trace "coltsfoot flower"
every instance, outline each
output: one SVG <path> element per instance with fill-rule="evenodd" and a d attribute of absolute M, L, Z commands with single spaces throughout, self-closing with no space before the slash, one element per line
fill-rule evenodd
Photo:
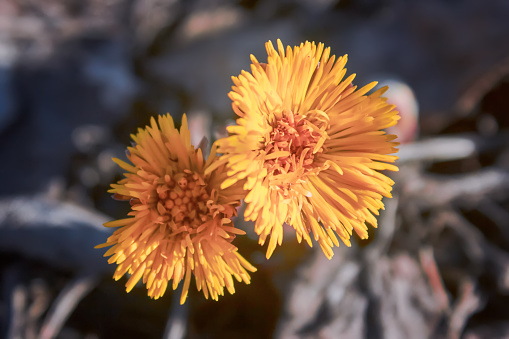
<path fill-rule="evenodd" d="M 176 129 L 170 115 L 158 117 L 158 125 L 153 117 L 150 125 L 131 136 L 136 144 L 128 149 L 128 157 L 132 165 L 117 159 L 113 160 L 127 172 L 124 179 L 113 185 L 110 191 L 119 199 L 130 201 L 132 210 L 127 218 L 106 223 L 105 227 L 120 227 L 100 247 L 112 246 L 104 255 L 109 257 L 109 263 L 118 263 L 114 277 L 117 281 L 126 273 L 131 274 L 126 286 L 128 293 L 141 278 L 145 282 L 150 297 L 157 299 L 163 295 L 171 279 L 173 290 L 184 280 L 180 302 L 185 303 L 192 274 L 194 274 L 198 291 L 202 290 L 207 299 L 209 295 L 216 300 L 224 291 L 224 286 L 232 295 L 234 291 L 233 277 L 239 281 L 250 282 L 249 272 L 257 270 L 241 256 L 232 242 L 236 235 L 246 233 L 233 226 L 231 218 L 236 215 L 236 210 L 245 194 L 240 182 L 225 189 L 220 189 L 220 185 L 227 177 L 224 167 L 214 165 L 217 161 L 215 145 L 206 163 L 200 149 L 195 149 L 191 143 L 185 114 L 180 132 Z M 214 170 L 204 172 L 211 166 L 216 166 Z"/>
<path fill-rule="evenodd" d="M 351 75 L 345 79 L 347 56 L 336 59 L 324 45 L 307 42 L 293 48 L 289 46 L 285 49 L 279 39 L 277 52 L 270 41 L 266 44 L 268 63 L 261 63 L 252 55 L 251 73 L 244 71 L 237 77 L 233 77 L 234 86 L 229 94 L 234 111 L 239 117 L 236 125 L 228 127 L 229 137 L 218 140 L 218 151 L 224 154 L 220 161 L 206 171 L 210 171 L 226 162 L 229 176 L 220 187 L 224 189 L 245 180 L 244 187 L 247 191 L 245 219 L 255 221 L 255 230 L 262 246 L 270 234 L 267 257 L 271 256 L 277 244 L 282 244 L 284 223 L 294 227 L 299 243 L 303 238 L 312 247 L 311 237 L 317 241 L 328 258 L 333 256 L 332 245 L 340 246 L 336 234 L 348 247 L 353 230 L 363 239 L 368 237 L 366 222 L 376 227 L 378 211 L 383 208 L 382 196 L 390 197 L 393 181 L 378 171 L 383 170 L 398 171 L 397 167 L 391 164 L 398 158 L 389 154 L 397 152 L 394 135 L 388 135 L 382 130 L 395 124 L 399 117 L 393 107 L 382 96 L 386 88 L 367 94 L 377 83 L 372 83 L 359 89 L 351 84 L 355 75 Z"/>

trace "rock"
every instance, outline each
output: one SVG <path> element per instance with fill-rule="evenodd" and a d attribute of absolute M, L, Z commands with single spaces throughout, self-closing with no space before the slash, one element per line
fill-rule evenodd
<path fill-rule="evenodd" d="M 0 64 L 0 134 L 4 132 L 14 121 L 16 116 L 15 101 L 13 97 L 12 80 L 12 74 L 11 70 L 2 68 Z"/>
<path fill-rule="evenodd" d="M 16 96 L 22 98 L 17 108 L 20 122 L 1 135 L 0 142 L 13 146 L 0 148 L 0 158 L 9 159 L 9 166 L 0 167 L 0 175 L 12 179 L 5 182 L 2 188 L 2 194 L 11 195 L 38 193 L 44 190 L 52 179 L 67 176 L 71 169 L 71 157 L 77 153 L 87 151 L 108 138 L 112 126 L 126 116 L 135 93 L 135 80 L 126 65 L 129 56 L 121 42 L 104 39 L 92 39 L 72 42 L 62 46 L 56 54 L 47 59 L 45 63 L 19 66 L 14 75 L 16 84 Z M 118 67 L 110 67 L 114 63 Z"/>
<path fill-rule="evenodd" d="M 265 42 L 271 40 L 275 43 L 276 38 L 280 38 L 287 43 L 299 43 L 299 38 L 289 19 L 265 24 L 259 24 L 240 27 L 206 39 L 199 39 L 173 48 L 172 52 L 148 61 L 146 66 L 149 74 L 163 83 L 170 85 L 177 90 L 184 90 L 192 100 L 195 109 L 208 109 L 223 120 L 233 116 L 231 101 L 227 95 L 233 84 L 230 77 L 239 75 L 242 70 L 250 70 L 250 60 L 249 55 L 253 54 L 261 60 L 266 60 Z"/>
<path fill-rule="evenodd" d="M 108 274 L 114 270 L 103 257 L 104 250 L 93 248 L 99 244 L 104 243 L 113 230 L 101 226 L 112 218 L 68 203 L 52 201 L 45 199 L 19 196 L 0 200 L 0 252 L 5 253 L 13 253 L 29 259 L 41 261 L 46 264 L 66 271 Z"/>

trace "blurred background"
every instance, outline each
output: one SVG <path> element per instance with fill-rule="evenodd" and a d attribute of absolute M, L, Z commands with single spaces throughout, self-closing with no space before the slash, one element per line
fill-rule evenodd
<path fill-rule="evenodd" d="M 297 0 L 1 0 L 0 9 L 0 160 L 0 294 L 0 338 L 399 338 L 509 338 L 509 110 L 509 2 L 505 0 Z M 235 120 L 227 94 L 232 84 L 230 78 L 249 68 L 251 52 L 262 62 L 266 59 L 264 42 L 280 38 L 285 45 L 295 45 L 306 40 L 326 43 L 336 55 L 349 54 L 348 73 L 358 73 L 354 84 L 363 85 L 374 80 L 390 85 L 389 100 L 398 105 L 402 118 L 395 131 L 402 141 L 398 173 L 390 174 L 395 179 L 394 198 L 385 201 L 386 209 L 379 218 L 379 226 L 366 241 L 354 240 L 352 248 L 338 247 L 332 260 L 327 260 L 320 249 L 297 243 L 290 232 L 268 262 L 253 235 L 235 239 L 240 252 L 258 268 L 250 285 L 236 284 L 236 293 L 212 302 L 191 287 L 186 305 L 178 306 L 180 292 L 169 291 L 157 302 L 147 297 L 144 285 L 125 294 L 125 277 L 116 283 L 111 277 L 114 269 L 94 246 L 105 241 L 111 230 L 103 228 L 101 223 L 126 216 L 128 204 L 112 200 L 106 190 L 122 173 L 110 158 L 124 158 L 130 134 L 149 122 L 151 116 L 169 112 L 178 122 L 182 113 L 188 113 L 195 145 L 205 136 L 212 141 L 225 134 L 225 125 Z M 239 220 L 238 227 L 250 228 Z"/>

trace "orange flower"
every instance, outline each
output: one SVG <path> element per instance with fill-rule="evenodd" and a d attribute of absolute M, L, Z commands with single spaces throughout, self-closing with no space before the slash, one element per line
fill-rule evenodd
<path fill-rule="evenodd" d="M 101 247 L 112 246 L 104 255 L 109 257 L 109 263 L 118 263 L 114 277 L 117 281 L 126 273 L 132 274 L 126 285 L 128 293 L 142 277 L 147 287 L 149 296 L 156 299 L 164 294 L 169 281 L 173 279 L 174 290 L 183 278 L 184 282 L 180 303 L 185 303 L 192 273 L 195 277 L 197 289 L 202 290 L 207 299 L 209 295 L 215 300 L 224 293 L 225 285 L 230 293 L 234 293 L 233 276 L 239 281 L 250 282 L 249 272 L 257 270 L 241 256 L 232 242 L 236 235 L 246 233 L 233 226 L 231 219 L 245 194 L 241 183 L 220 190 L 220 185 L 227 177 L 225 169 L 219 166 L 205 174 L 205 170 L 217 162 L 215 145 L 205 164 L 201 150 L 192 147 L 186 116 L 183 117 L 180 132 L 176 129 L 170 115 L 158 117 L 158 125 L 153 117 L 149 128 L 139 129 L 137 134 L 131 136 L 137 145 L 128 148 L 128 157 L 133 166 L 115 158 L 117 164 L 129 173 L 109 190 L 118 198 L 130 201 L 132 208 L 128 218 L 105 223 L 105 227 L 120 227 Z"/>
<path fill-rule="evenodd" d="M 244 187 L 247 191 L 245 219 L 256 221 L 255 228 L 262 246 L 270 234 L 267 257 L 271 256 L 277 244 L 282 244 L 284 223 L 294 227 L 299 242 L 304 239 L 312 246 L 310 233 L 319 244 L 328 258 L 332 257 L 332 245 L 340 246 L 336 234 L 349 247 L 353 229 L 363 239 L 368 237 L 366 222 L 376 227 L 377 222 L 373 214 L 378 215 L 378 209 L 383 209 L 382 196 L 390 197 L 393 181 L 378 171 L 383 169 L 396 171 L 397 167 L 387 163 L 396 161 L 397 157 L 389 154 L 397 151 L 395 137 L 380 130 L 395 125 L 399 117 L 393 105 L 388 105 L 382 95 L 386 87 L 366 95 L 377 83 L 372 83 L 360 89 L 352 85 L 354 74 L 345 79 L 347 56 L 341 57 L 335 62 L 335 56 L 330 57 L 330 49 L 321 44 L 306 42 L 297 47 L 285 49 L 279 39 L 277 52 L 270 41 L 266 44 L 268 63 L 260 63 L 252 56 L 251 74 L 244 71 L 237 77 L 233 77 L 233 91 L 229 93 L 235 113 L 240 117 L 235 125 L 228 128 L 230 136 L 218 141 L 218 151 L 224 154 L 216 166 L 228 163 L 228 177 L 220 187 L 225 188 L 246 179 Z M 215 166 L 211 166 L 207 171 L 212 171 Z"/>

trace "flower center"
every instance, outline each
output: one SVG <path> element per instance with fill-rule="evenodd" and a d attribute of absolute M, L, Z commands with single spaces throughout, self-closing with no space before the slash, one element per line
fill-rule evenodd
<path fill-rule="evenodd" d="M 210 196 L 206 190 L 203 178 L 198 174 L 185 169 L 183 173 L 178 173 L 172 177 L 165 175 L 155 189 L 157 194 L 156 205 L 157 210 L 160 216 L 160 222 L 165 223 L 173 221 L 177 227 L 184 225 L 192 228 L 196 228 L 206 222 L 210 213 L 208 203 Z"/>
<path fill-rule="evenodd" d="M 273 176 L 289 174 L 296 172 L 300 174 L 305 174 L 311 170 L 314 159 L 316 153 L 322 151 L 321 145 L 316 149 L 322 135 L 317 128 L 308 121 L 304 115 L 295 115 L 290 110 L 280 119 L 276 123 L 271 133 L 265 148 L 266 156 L 265 166 L 268 168 L 268 174 L 272 174 Z"/>

